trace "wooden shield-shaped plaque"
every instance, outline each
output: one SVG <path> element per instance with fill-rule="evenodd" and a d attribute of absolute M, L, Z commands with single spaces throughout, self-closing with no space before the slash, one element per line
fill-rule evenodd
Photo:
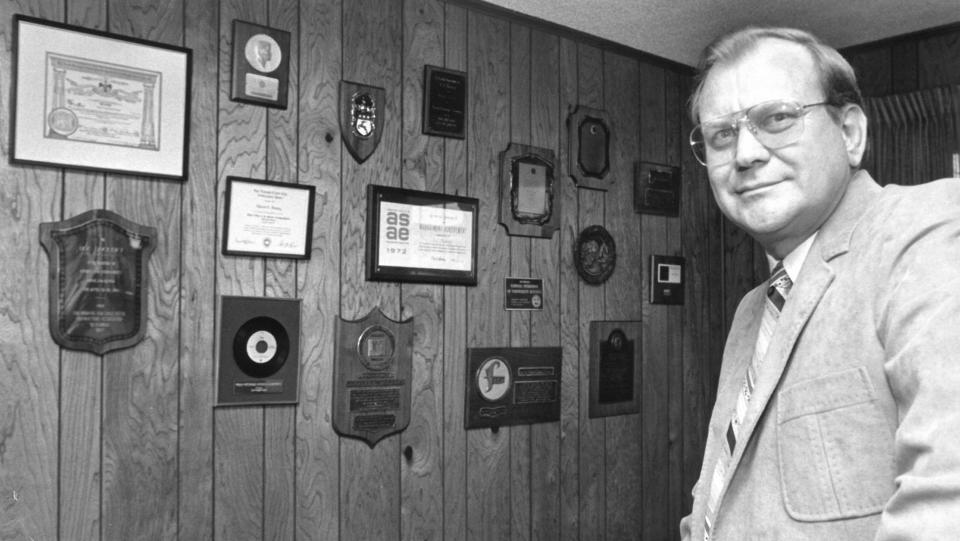
<path fill-rule="evenodd" d="M 385 105 L 385 89 L 341 80 L 339 102 L 341 135 L 347 149 L 358 163 L 363 163 L 374 151 L 378 145 L 382 136 Z"/>
<path fill-rule="evenodd" d="M 388 318 L 377 308 L 373 308 L 363 319 L 351 321 L 338 318 L 336 333 L 336 355 L 334 364 L 333 425 L 338 434 L 364 440 L 371 447 L 386 436 L 404 430 L 410 422 L 412 355 L 414 330 L 413 317 L 399 323 Z"/>
<path fill-rule="evenodd" d="M 134 223 L 110 211 L 101 209 L 88 211 L 64 221 L 40 224 L 40 238 L 49 258 L 49 327 L 54 341 L 64 348 L 87 351 L 100 355 L 115 350 L 130 347 L 142 340 L 146 329 L 148 260 L 156 245 L 156 229 Z"/>
<path fill-rule="evenodd" d="M 578 187 L 607 190 L 612 182 L 607 176 L 610 169 L 609 152 L 612 136 L 608 116 L 605 111 L 580 105 L 575 108 L 568 118 L 568 141 L 569 171 Z"/>

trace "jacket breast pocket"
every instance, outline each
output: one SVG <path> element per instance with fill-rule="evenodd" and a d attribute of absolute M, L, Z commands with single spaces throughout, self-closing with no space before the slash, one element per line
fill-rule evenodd
<path fill-rule="evenodd" d="M 777 439 L 782 495 L 788 515 L 798 521 L 818 521 L 857 517 L 880 512 L 894 490 L 893 431 L 878 403 L 875 389 L 865 368 L 859 367 L 800 382 L 782 390 L 778 395 L 777 418 L 778 435 Z"/>

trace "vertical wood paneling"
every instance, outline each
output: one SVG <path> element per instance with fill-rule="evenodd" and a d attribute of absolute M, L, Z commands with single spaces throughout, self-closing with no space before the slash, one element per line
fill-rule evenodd
<path fill-rule="evenodd" d="M 498 201 L 498 152 L 506 147 L 509 130 L 509 23 L 484 15 L 470 16 L 468 28 L 468 146 L 469 195 L 480 200 L 478 223 L 478 284 L 467 293 L 468 330 L 467 347 L 489 347 L 508 343 L 509 331 L 500 293 L 509 263 L 509 243 L 503 242 L 494 201 Z M 497 431 L 486 429 L 470 430 L 467 435 L 467 539 L 497 540 L 509 538 L 511 528 L 510 473 L 510 428 L 502 428 Z"/>
<path fill-rule="evenodd" d="M 467 288 L 462 286 L 443 286 L 443 463 L 443 539 L 467 539 L 467 466 L 466 433 L 464 429 L 464 382 L 466 377 L 467 317 Z M 467 72 L 467 33 L 468 15 L 465 9 L 449 4 L 444 4 L 444 66 Z M 467 141 L 447 138 L 443 142 L 444 190 L 447 194 L 464 195 L 469 194 L 467 167 Z"/>
<path fill-rule="evenodd" d="M 263 532 L 264 480 L 264 408 L 260 406 L 218 408 L 215 412 L 214 457 L 215 461 L 214 510 L 215 539 L 246 539 Z M 232 34 L 232 22 L 236 19 L 262 24 L 267 22 L 266 5 L 252 0 L 223 0 L 220 5 L 219 29 L 220 51 L 219 78 L 218 201 L 218 225 L 223 223 L 224 205 L 224 192 L 228 176 L 262 179 L 266 176 L 266 149 L 267 115 L 266 108 L 230 101 Z M 219 256 L 216 280 L 218 295 L 264 296 L 264 262 L 263 258 Z"/>
<path fill-rule="evenodd" d="M 604 102 L 611 115 L 611 130 L 615 135 L 610 148 L 612 184 L 606 194 L 606 227 L 616 242 L 617 258 L 615 271 L 606 284 L 605 293 L 606 298 L 604 320 L 640 320 L 642 316 L 644 260 L 643 262 L 640 216 L 633 212 L 633 166 L 639 146 L 639 134 L 636 121 L 639 115 L 639 70 L 635 60 L 608 53 L 604 57 Z M 605 456 L 607 485 L 604 497 L 612 504 L 607 506 L 605 531 L 608 539 L 630 539 L 640 531 L 645 515 L 638 496 L 643 485 L 641 475 L 641 439 L 637 437 L 643 426 L 642 417 L 639 413 L 605 418 L 606 436 Z"/>
<path fill-rule="evenodd" d="M 264 407 L 264 481 L 263 538 L 268 539 L 293 539 L 295 527 L 295 481 L 296 475 L 295 440 L 296 408 L 291 405 Z M 297 132 L 298 102 L 291 98 L 299 94 L 299 48 L 296 40 L 290 39 L 288 104 L 286 109 L 269 109 L 267 113 L 266 178 L 276 181 L 297 183 Z M 269 297 L 298 298 L 299 294 L 297 287 L 297 263 L 290 259 L 269 258 L 265 262 L 265 295 Z M 267 6 L 267 24 L 271 27 L 288 31 L 294 37 L 298 28 L 298 0 L 271 0 Z"/>
<path fill-rule="evenodd" d="M 930 88 L 935 86 L 960 84 L 960 30 L 952 33 L 937 35 L 917 42 L 918 51 L 916 57 L 919 63 L 917 71 L 919 88 Z"/>
<path fill-rule="evenodd" d="M 579 539 L 581 530 L 580 511 L 580 413 L 586 402 L 581 403 L 581 380 L 587 373 L 580 365 L 580 341 L 579 278 L 574 265 L 573 247 L 579 231 L 579 203 L 577 191 L 570 177 L 566 118 L 579 99 L 579 68 L 577 43 L 562 38 L 559 43 L 560 109 L 559 125 L 563 126 L 557 156 L 562 209 L 561 214 L 561 227 L 558 233 L 560 245 L 560 302 L 559 306 L 561 335 L 560 340 L 563 353 L 563 370 L 561 396 L 561 483 L 561 538 L 566 541 Z"/>
<path fill-rule="evenodd" d="M 530 30 L 524 26 L 512 23 L 509 32 L 510 54 L 510 115 L 509 142 L 530 143 L 531 70 L 530 59 Z M 530 449 L 530 426 L 515 426 L 510 429 L 511 540 L 528 540 L 530 535 L 531 476 Z M 501 226 L 496 232 L 499 242 L 509 243 L 510 251 L 509 277 L 529 277 L 531 239 L 527 237 L 509 236 Z M 530 313 L 526 311 L 505 312 L 509 320 L 510 334 L 509 345 L 513 347 L 526 347 L 530 345 Z M 498 183 L 497 196 L 489 202 L 499 209 L 500 191 Z M 501 283 L 498 288 L 503 291 Z"/>
<path fill-rule="evenodd" d="M 145 339 L 136 347 L 104 355 L 103 484 L 102 534 L 105 539 L 168 538 L 176 535 L 177 501 L 167 495 L 177 493 L 177 468 L 179 335 L 180 205 L 181 183 L 108 174 L 106 207 L 139 223 L 154 225 L 157 229 L 157 247 L 149 260 L 148 322 Z M 174 0 L 165 2 L 121 3 L 110 5 L 110 30 L 153 41 L 178 45 L 183 43 L 183 3 Z"/>
<path fill-rule="evenodd" d="M 4 535 L 13 538 L 55 539 L 58 525 L 51 517 L 58 517 L 58 430 L 59 350 L 49 337 L 47 275 L 49 259 L 39 243 L 38 230 L 40 223 L 60 220 L 61 185 L 59 173 L 53 169 L 8 166 L 10 116 L 0 113 L 0 170 L 3 180 L 0 184 L 0 243 L 11 256 L 0 267 L 0 440 L 0 524 Z M 11 29 L 13 13 L 23 13 L 61 21 L 63 16 L 56 2 L 34 2 L 24 5 L 0 3 L 0 17 L 4 28 L 0 64 L 5 84 L 0 85 L 0 103 L 9 104 L 12 97 L 9 77 L 13 58 Z"/>
<path fill-rule="evenodd" d="M 339 439 L 331 425 L 334 342 L 334 324 L 340 313 L 340 182 L 342 153 L 338 124 L 338 89 L 341 76 L 341 0 L 319 0 L 300 3 L 300 78 L 298 141 L 299 182 L 315 185 L 316 191 L 311 259 L 298 267 L 298 291 L 302 298 L 301 383 L 297 422 L 296 539 L 322 541 L 340 539 L 339 456 Z"/>
<path fill-rule="evenodd" d="M 577 327 L 579 338 L 578 363 L 580 368 L 578 380 L 579 390 L 580 441 L 579 456 L 581 537 L 591 531 L 598 541 L 605 539 L 606 500 L 604 496 L 606 489 L 606 462 L 598 457 L 604 457 L 605 439 L 605 423 L 603 418 L 593 419 L 588 418 L 589 388 L 589 321 L 604 319 L 605 285 L 594 285 L 583 282 L 578 277 L 579 303 L 579 319 Z M 582 105 L 598 109 L 604 109 L 604 86 L 603 52 L 595 47 L 580 45 L 578 53 L 578 101 L 575 105 Z M 591 225 L 604 225 L 604 192 L 590 189 L 577 189 L 576 195 L 579 201 L 576 230 L 570 241 L 571 251 L 580 232 Z"/>
<path fill-rule="evenodd" d="M 60 536 L 91 539 L 100 535 L 100 477 L 102 394 L 102 357 L 91 353 L 62 349 L 60 371 L 60 447 L 59 460 L 60 488 Z M 105 194 L 105 174 L 92 172 L 66 171 L 64 175 L 62 220 L 89 210 L 103 207 Z M 66 23 L 103 30 L 107 28 L 105 0 L 74 1 L 67 8 Z"/>
<path fill-rule="evenodd" d="M 642 396 L 641 404 L 644 420 L 642 435 L 643 482 L 642 509 L 662 509 L 668 500 L 669 428 L 669 376 L 672 360 L 668 355 L 669 328 L 667 312 L 673 308 L 665 305 L 653 305 L 649 303 L 649 295 L 643 297 Z M 667 152 L 664 134 L 666 130 L 664 83 L 664 69 L 641 63 L 640 68 L 640 159 L 660 163 L 666 162 Z M 672 252 L 668 244 L 666 216 L 642 215 L 641 227 L 644 276 L 649 270 L 649 257 L 653 254 L 668 254 Z M 649 513 L 643 525 L 643 538 L 660 539 L 667 530 L 670 518 L 661 513 Z"/>
<path fill-rule="evenodd" d="M 744 240 L 721 253 L 720 219 L 705 181 L 684 193 L 682 219 L 636 215 L 632 210 L 633 161 L 641 158 L 691 167 L 683 142 L 688 126 L 679 121 L 687 81 L 670 71 L 461 4 L 433 0 L 201 1 L 33 0 L 0 9 L 7 31 L 14 11 L 189 47 L 194 51 L 189 170 L 187 183 L 76 171 L 1 165 L 5 180 L 0 185 L 0 246 L 25 255 L 0 268 L 0 358 L 5 375 L 0 403 L 0 537 L 50 539 L 478 539 L 607 540 L 674 537 L 677 518 L 689 508 L 689 486 L 696 477 L 723 336 L 714 330 L 763 262 L 746 235 L 728 232 L 722 240 Z M 148 338 L 134 347 L 102 357 L 57 349 L 47 332 L 46 261 L 36 237 L 37 224 L 103 206 L 159 230 L 160 246 L 151 258 Z M 478 246 L 479 284 L 475 287 L 366 282 L 363 277 L 366 187 L 371 182 L 480 198 Z M 370 448 L 360 441 L 337 437 L 330 425 L 334 319 L 363 317 L 372 308 L 416 320 L 410 427 Z M 221 294 L 303 299 L 299 405 L 213 408 Z M 489 430 L 463 429 L 466 347 L 559 345 L 563 352 L 560 422 Z M 311 259 L 222 257 L 219 239 L 227 175 L 312 184 L 317 188 Z M 556 151 L 562 229 L 550 239 L 509 237 L 498 223 L 499 153 L 512 141 Z M 587 418 L 590 320 L 644 319 L 642 413 L 603 419 Z M 237 18 L 291 31 L 290 105 L 283 111 L 229 101 L 232 23 Z M 566 117 L 576 104 L 606 109 L 612 116 L 612 186 L 609 192 L 577 189 L 567 171 Z M 358 165 L 341 147 L 336 99 L 341 78 L 386 88 L 381 145 L 367 162 Z M 425 136 L 420 130 L 423 64 L 468 71 L 468 133 L 465 140 Z M 606 225 L 618 243 L 618 269 L 604 286 L 585 285 L 574 270 L 573 246 L 578 233 L 590 224 Z M 649 253 L 676 253 L 688 257 L 688 303 L 683 307 L 648 306 L 644 279 Z M 509 275 L 544 279 L 544 311 L 508 313 L 503 310 L 503 279 Z M 9 77 L 10 40 L 0 54 L 0 78 Z M 0 114 L 0 143 L 7 143 L 8 120 Z M 0 103 L 9 103 L 9 87 L 2 87 Z M 41 276 L 24 288 L 23 276 Z"/>
<path fill-rule="evenodd" d="M 534 424 L 530 429 L 530 482 L 531 504 L 530 515 L 531 539 L 549 541 L 560 539 L 560 422 Z M 559 97 L 559 39 L 534 29 L 530 37 L 530 87 L 531 143 L 535 146 L 553 149 L 555 156 L 561 142 L 560 131 L 560 113 L 562 109 Z M 559 269 L 562 232 L 558 231 L 549 239 L 535 239 L 531 242 L 530 275 L 543 280 L 544 295 L 543 310 L 531 312 L 530 331 L 530 346 L 556 346 L 561 344 L 560 331 L 561 294 Z M 556 187 L 569 184 L 557 162 L 554 171 Z M 558 188 L 554 193 L 561 217 L 566 210 L 562 208 L 562 191 Z M 563 366 L 574 360 L 563 357 Z"/>
<path fill-rule="evenodd" d="M 218 38 L 219 23 L 216 6 L 206 2 L 187 2 L 184 23 L 185 46 L 192 48 L 191 130 L 189 154 L 189 177 L 183 189 L 181 256 L 181 300 L 179 476 L 178 512 L 179 520 L 178 538 L 205 541 L 213 539 L 214 481 L 213 441 L 214 365 L 217 329 L 214 325 L 218 308 L 216 291 L 217 215 L 217 158 Z"/>
<path fill-rule="evenodd" d="M 404 454 L 401 469 L 401 539 L 441 539 L 443 534 L 443 455 L 442 451 L 443 385 L 445 358 L 443 354 L 443 287 L 436 285 L 406 284 L 401 289 L 403 318 L 415 317 L 415 330 L 410 426 L 402 433 L 400 445 Z M 443 65 L 443 5 L 429 0 L 409 0 L 404 3 L 403 68 L 402 184 L 406 188 L 443 193 L 443 141 L 439 138 L 421 134 L 421 122 L 423 83 L 423 65 Z"/>
<path fill-rule="evenodd" d="M 341 182 L 342 190 L 341 208 L 355 208 L 355 212 L 341 213 L 341 315 L 346 319 L 356 319 L 366 315 L 371 308 L 379 307 L 387 317 L 398 321 L 400 316 L 399 287 L 395 284 L 364 281 L 364 259 L 366 188 L 367 184 L 399 185 L 401 166 L 401 47 L 384 47 L 383 43 L 400 44 L 402 16 L 400 2 L 363 1 L 343 2 L 343 79 L 385 87 L 386 95 L 383 111 L 383 136 L 376 151 L 362 166 L 343 153 Z M 400 529 L 399 436 L 380 440 L 372 450 L 365 442 L 350 438 L 341 439 L 341 481 L 340 485 L 342 538 L 369 541 L 395 539 Z"/>

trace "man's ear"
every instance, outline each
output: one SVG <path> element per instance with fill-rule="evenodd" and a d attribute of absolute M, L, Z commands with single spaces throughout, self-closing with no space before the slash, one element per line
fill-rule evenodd
<path fill-rule="evenodd" d="M 853 104 L 845 104 L 841 110 L 840 125 L 844 139 L 850 167 L 855 168 L 859 167 L 865 151 L 867 139 L 867 119 L 865 113 L 859 105 Z"/>

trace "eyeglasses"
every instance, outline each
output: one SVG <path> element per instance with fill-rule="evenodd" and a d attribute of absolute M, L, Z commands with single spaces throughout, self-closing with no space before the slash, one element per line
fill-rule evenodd
<path fill-rule="evenodd" d="M 778 149 L 797 142 L 802 134 L 804 126 L 803 120 L 808 108 L 821 105 L 829 105 L 828 101 L 803 105 L 795 101 L 775 100 L 757 104 L 745 109 L 704 122 L 698 125 L 691 131 L 689 141 L 695 156 L 700 163 L 706 166 L 727 163 L 733 160 L 736 153 L 740 126 L 745 123 L 751 134 L 764 146 L 769 149 Z"/>

